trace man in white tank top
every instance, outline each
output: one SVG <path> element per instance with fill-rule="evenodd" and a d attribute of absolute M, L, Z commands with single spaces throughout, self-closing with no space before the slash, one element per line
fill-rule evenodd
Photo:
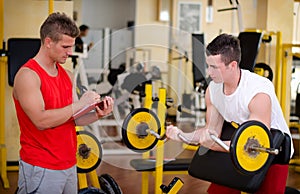
<path fill-rule="evenodd" d="M 256 120 L 262 122 L 269 128 L 278 129 L 290 135 L 289 129 L 285 120 L 279 103 L 276 96 L 272 82 L 265 78 L 249 71 L 240 69 L 239 65 L 241 58 L 241 52 L 238 38 L 226 34 L 222 34 L 217 37 L 207 46 L 206 51 L 207 56 L 206 61 L 208 65 L 208 74 L 212 80 L 210 83 L 205 95 L 207 109 L 206 116 L 206 125 L 202 128 L 200 128 L 191 133 L 185 133 L 174 126 L 168 126 L 166 134 L 168 138 L 179 141 L 178 134 L 181 134 L 192 142 L 200 143 L 202 145 L 216 151 L 224 151 L 224 149 L 217 144 L 211 139 L 210 134 L 214 134 L 219 137 L 221 134 L 224 120 L 228 122 L 232 121 L 241 124 L 249 120 Z M 288 165 L 282 165 L 276 164 L 271 166 L 261 187 L 257 193 L 284 193 L 286 181 L 288 174 Z M 239 191 L 212 183 L 208 190 L 208 193 L 241 193 Z M 291 157 L 294 151 L 293 146 L 291 143 Z M 229 145 L 229 140 L 224 142 Z"/>

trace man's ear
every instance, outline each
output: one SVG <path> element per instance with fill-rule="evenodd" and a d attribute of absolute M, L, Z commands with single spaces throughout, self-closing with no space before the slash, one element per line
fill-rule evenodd
<path fill-rule="evenodd" d="M 233 61 L 229 64 L 232 69 L 234 69 L 238 68 L 238 63 L 235 61 Z"/>
<path fill-rule="evenodd" d="M 52 47 L 51 46 L 52 41 L 51 38 L 47 37 L 46 37 L 44 41 L 44 45 L 48 48 Z"/>

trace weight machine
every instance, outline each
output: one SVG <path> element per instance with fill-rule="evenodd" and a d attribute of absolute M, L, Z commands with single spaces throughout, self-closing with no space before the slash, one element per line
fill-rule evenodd
<path fill-rule="evenodd" d="M 145 137 L 141 142 L 137 141 L 133 127 L 132 129 L 132 134 L 129 128 L 133 125 L 134 126 L 139 123 L 145 119 L 145 124 L 153 125 L 155 132 L 160 131 L 161 135 L 165 133 L 165 124 L 166 102 L 166 88 L 160 88 L 158 92 L 158 101 L 153 101 L 152 90 L 152 84 L 145 84 L 145 92 L 144 107 L 137 110 L 135 117 L 137 119 L 137 123 L 129 118 L 134 115 L 129 114 L 124 121 L 122 128 L 122 136 L 125 144 L 130 145 L 134 140 L 137 144 L 132 147 L 138 148 L 140 152 L 141 151 L 148 151 L 143 153 L 142 159 L 133 159 L 130 163 L 136 170 L 142 172 L 142 194 L 148 194 L 149 186 L 149 175 L 152 174 L 155 178 L 155 192 L 156 194 L 164 192 L 165 193 L 177 193 L 180 189 L 184 183 L 180 179 L 175 177 L 168 186 L 162 184 L 164 174 L 187 174 L 187 170 L 190 160 L 191 159 L 177 159 L 169 162 L 164 159 L 164 141 L 158 141 L 155 136 L 149 137 L 151 136 Z M 151 115 L 139 110 L 149 110 L 153 107 L 153 103 L 157 103 L 157 113 Z M 152 147 L 156 146 L 155 160 L 148 158 L 150 157 L 149 146 Z M 157 118 L 152 116 L 157 114 Z"/>
<path fill-rule="evenodd" d="M 229 0 L 229 2 L 232 7 L 216 10 L 219 12 L 230 11 L 236 11 L 237 15 L 238 24 L 239 30 L 239 32 L 243 32 L 244 30 L 243 22 L 242 17 L 242 13 L 240 4 L 238 0 L 233 0 L 235 1 Z M 232 33 L 236 32 L 235 31 L 235 17 L 236 16 L 232 15 Z"/>
<path fill-rule="evenodd" d="M 182 95 L 181 102 L 182 104 L 176 108 L 179 112 L 176 116 L 176 120 L 180 122 L 183 121 L 193 121 L 196 127 L 205 125 L 205 112 L 206 108 L 205 101 L 205 91 L 207 87 L 206 70 L 205 52 L 204 45 L 204 34 L 192 34 L 191 38 L 192 42 L 192 60 L 189 59 L 187 52 L 179 53 L 179 57 L 176 57 L 172 59 L 178 61 L 178 70 L 184 69 L 183 76 L 181 71 L 178 71 L 178 93 L 180 94 L 182 91 L 182 85 L 187 88 L 187 78 L 184 78 L 184 81 L 182 83 L 182 77 L 188 75 L 187 69 L 187 65 L 188 67 L 190 61 L 192 63 L 193 83 L 193 88 L 191 93 L 186 93 L 186 89 Z"/>

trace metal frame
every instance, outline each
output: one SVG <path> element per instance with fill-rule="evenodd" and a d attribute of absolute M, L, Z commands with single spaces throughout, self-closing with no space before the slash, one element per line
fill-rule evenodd
<path fill-rule="evenodd" d="M 98 176 L 96 170 L 96 169 L 90 172 L 86 173 L 77 173 L 78 181 L 78 190 L 83 189 L 88 187 L 87 175 L 89 177 L 89 181 L 93 187 L 101 189 L 100 188 L 100 184 L 98 180 Z M 78 127 L 77 125 L 76 130 L 77 131 L 83 130 L 83 127 Z"/>
<path fill-rule="evenodd" d="M 280 102 L 283 110 L 284 115 L 286 119 L 289 118 L 289 113 L 285 112 L 287 104 L 285 103 L 287 99 L 287 87 L 291 87 L 288 85 L 287 74 L 288 66 L 287 57 L 288 57 L 294 54 L 291 51 L 291 49 L 296 47 L 300 48 L 300 44 L 282 44 L 282 56 L 283 56 L 281 60 L 282 60 L 282 83 L 283 87 L 281 89 L 282 98 Z M 300 140 L 300 122 L 289 122 L 289 119 L 288 121 L 290 129 L 292 127 L 294 127 L 298 129 L 298 133 L 296 134 L 292 134 L 292 139 Z M 300 172 L 300 160 L 299 158 L 297 159 L 291 159 L 290 162 L 291 165 L 295 165 L 294 169 L 296 172 Z"/>
<path fill-rule="evenodd" d="M 142 182 L 141 189 L 142 189 L 141 193 L 144 194 L 148 194 L 149 192 L 149 176 L 150 174 L 154 176 L 155 190 L 155 194 L 159 194 L 163 192 L 162 191 L 160 187 L 162 185 L 163 181 L 163 175 L 166 174 L 183 174 L 187 175 L 189 171 L 163 171 L 164 149 L 164 141 L 158 141 L 156 148 L 156 152 L 155 156 L 156 160 L 155 167 L 155 171 L 151 172 L 152 171 L 143 171 L 142 174 Z M 165 134 L 165 123 L 166 103 L 166 89 L 164 88 L 159 88 L 159 101 L 157 110 L 157 114 L 160 121 L 161 127 L 161 134 Z M 144 107 L 150 109 L 151 109 L 152 103 L 152 85 L 150 84 L 146 84 L 145 87 L 145 94 L 146 94 L 144 103 Z M 179 183 L 180 184 L 176 185 L 176 189 L 172 189 L 167 193 L 177 193 L 177 191 L 184 185 Z M 143 159 L 146 159 L 150 157 L 150 151 L 143 153 Z"/>
<path fill-rule="evenodd" d="M 6 76 L 7 68 L 7 57 L 5 56 L 0 56 L 0 169 L 1 177 L 3 184 L 4 188 L 9 188 L 9 181 L 7 175 L 7 151 L 5 143 L 5 88 L 7 78 L 6 80 L 7 74 Z M 0 29 L 0 43 L 4 42 L 3 41 L 4 29 L 4 4 L 3 0 L 0 0 Z M 3 51 L 6 48 L 2 48 Z"/>

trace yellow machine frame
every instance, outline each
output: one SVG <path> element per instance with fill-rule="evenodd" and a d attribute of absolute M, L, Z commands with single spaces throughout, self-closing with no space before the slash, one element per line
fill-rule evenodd
<path fill-rule="evenodd" d="M 77 173 L 78 181 L 78 188 L 79 190 L 82 189 L 89 187 L 87 177 L 89 177 L 89 181 L 93 187 L 101 189 L 100 188 L 100 184 L 98 180 L 98 176 L 96 172 L 96 169 L 90 172 L 86 173 Z M 83 130 L 83 127 L 77 126 L 76 129 L 76 131 L 81 130 Z"/>
<path fill-rule="evenodd" d="M 6 75 L 7 69 L 6 71 L 7 57 L 0 56 L 0 170 L 2 182 L 5 189 L 9 188 L 9 181 L 7 175 L 7 152 L 5 142 L 5 91 Z M 1 47 L 3 46 L 2 45 L 4 33 L 4 15 L 3 17 L 4 9 L 4 4 L 3 0 L 0 0 L 0 29 L 0 48 L 4 50 L 6 49 Z"/>
<path fill-rule="evenodd" d="M 282 92 L 283 97 L 282 102 L 282 109 L 285 110 L 284 108 L 286 107 L 286 103 L 285 103 L 287 94 L 285 86 L 286 87 L 288 87 L 286 79 L 287 70 L 292 68 L 287 66 L 290 64 L 287 61 L 287 57 L 291 56 L 294 54 L 291 52 L 292 48 L 299 48 L 300 46 L 300 44 L 283 44 L 282 47 L 282 51 L 283 55 L 282 60 L 282 75 L 283 80 L 282 85 L 283 85 Z M 292 159 L 290 160 L 290 164 L 295 165 L 294 169 L 296 172 L 300 172 L 300 160 L 299 158 L 297 159 Z M 289 126 L 290 128 L 293 127 L 298 129 L 298 136 L 300 133 L 300 123 L 298 122 L 290 122 L 288 119 Z M 289 117 L 288 113 L 285 114 Z M 300 149 L 299 151 L 299 157 L 300 155 Z"/>
<path fill-rule="evenodd" d="M 156 152 L 155 154 L 156 158 L 155 171 L 151 172 L 147 171 L 142 172 L 142 187 L 141 185 L 142 190 L 141 194 L 148 194 L 149 186 L 149 176 L 150 174 L 154 176 L 155 180 L 155 194 L 159 194 L 163 192 L 160 188 L 163 182 L 163 175 L 166 174 L 188 174 L 188 172 L 186 171 L 163 171 L 164 149 L 164 141 L 158 141 L 156 148 Z M 166 99 L 166 89 L 164 88 L 159 88 L 159 98 L 157 114 L 160 121 L 161 127 L 161 134 L 165 134 L 165 129 Z M 144 107 L 150 109 L 151 109 L 152 103 L 153 103 L 152 98 L 152 85 L 150 84 L 146 84 L 145 87 L 145 94 L 146 94 L 144 103 Z M 175 187 L 168 192 L 171 193 L 176 190 L 176 193 L 183 185 L 184 184 L 180 185 L 175 185 Z M 142 154 L 144 159 L 145 159 L 149 158 L 150 154 L 150 152 L 146 152 Z"/>

